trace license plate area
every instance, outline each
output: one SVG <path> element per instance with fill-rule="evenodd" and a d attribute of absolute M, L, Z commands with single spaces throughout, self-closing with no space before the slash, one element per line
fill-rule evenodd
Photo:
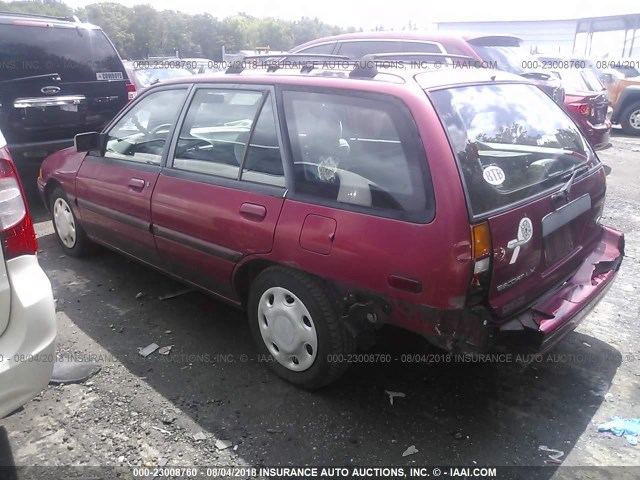
<path fill-rule="evenodd" d="M 571 226 L 568 224 L 563 226 L 546 236 L 544 240 L 546 266 L 551 266 L 572 252 L 574 248 L 574 243 Z"/>
<path fill-rule="evenodd" d="M 545 260 L 547 267 L 551 266 L 572 252 L 575 247 L 575 240 L 572 227 L 574 222 L 578 217 L 591 209 L 591 198 L 589 194 L 586 194 L 551 213 L 544 217 L 542 221 Z"/>

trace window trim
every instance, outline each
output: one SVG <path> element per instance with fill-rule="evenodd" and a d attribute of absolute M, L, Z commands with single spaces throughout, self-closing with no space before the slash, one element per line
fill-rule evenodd
<path fill-rule="evenodd" d="M 176 123 L 161 174 L 177 178 L 218 186 L 253 192 L 276 197 L 283 197 L 290 186 L 290 172 L 293 172 L 288 167 L 288 159 L 283 148 L 284 142 L 279 125 L 281 123 L 275 96 L 276 88 L 272 85 L 253 83 L 240 84 L 218 83 L 198 83 L 193 86 L 184 102 L 184 106 Z M 220 90 L 234 90 L 258 92 L 263 94 L 260 106 L 254 119 L 243 157 L 242 163 L 239 168 L 239 174 L 238 178 L 232 178 L 174 168 L 173 166 L 179 135 L 194 98 L 200 89 L 209 90 L 213 89 Z M 241 179 L 242 170 L 256 122 L 267 100 L 272 102 L 276 125 L 276 130 L 285 176 L 285 187 Z"/>
<path fill-rule="evenodd" d="M 282 119 L 280 125 L 284 141 L 282 147 L 286 152 L 289 171 L 284 170 L 290 180 L 287 184 L 288 189 L 287 198 L 304 203 L 328 207 L 336 209 L 418 224 L 429 224 L 435 219 L 436 209 L 435 191 L 424 142 L 417 124 L 407 103 L 400 97 L 385 93 L 356 91 L 340 88 L 291 85 L 277 85 L 276 89 L 278 108 Z M 407 160 L 417 162 L 420 169 L 422 186 L 424 190 L 426 205 L 424 211 L 412 213 L 346 203 L 302 193 L 296 192 L 294 181 L 293 165 L 294 159 L 286 117 L 284 113 L 284 92 L 296 92 L 324 94 L 374 100 L 398 107 L 403 108 L 402 114 L 407 124 L 411 124 L 412 132 L 403 134 L 413 140 L 410 145 L 413 154 L 407 156 Z"/>

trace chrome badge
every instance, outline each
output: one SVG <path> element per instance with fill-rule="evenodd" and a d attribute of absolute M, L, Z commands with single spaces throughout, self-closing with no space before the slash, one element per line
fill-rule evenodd
<path fill-rule="evenodd" d="M 46 86 L 40 89 L 43 94 L 55 94 L 60 92 L 60 87 L 56 86 Z"/>

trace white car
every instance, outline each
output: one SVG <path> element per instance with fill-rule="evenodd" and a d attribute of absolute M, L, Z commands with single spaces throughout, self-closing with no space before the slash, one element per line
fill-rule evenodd
<path fill-rule="evenodd" d="M 0 419 L 17 409 L 38 394 L 49 383 L 55 359 L 56 319 L 51 283 L 37 261 L 37 244 L 32 220 L 25 200 L 24 191 L 4 138 L 0 131 L 0 346 Z"/>

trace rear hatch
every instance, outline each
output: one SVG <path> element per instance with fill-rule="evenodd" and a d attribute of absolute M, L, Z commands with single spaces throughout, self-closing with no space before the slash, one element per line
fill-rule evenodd
<path fill-rule="evenodd" d="M 127 75 L 117 52 L 102 30 L 81 23 L 35 21 L 20 19 L 5 19 L 0 22 L 0 125 L 10 145 L 15 144 L 70 139 L 77 133 L 101 129 L 127 102 Z"/>
<path fill-rule="evenodd" d="M 448 132 L 450 141 L 457 158 L 467 197 L 471 224 L 487 222 L 490 230 L 492 245 L 490 280 L 486 286 L 488 303 L 498 317 L 507 316 L 528 305 L 570 277 L 594 248 L 602 232 L 597 220 L 603 208 L 606 184 L 602 166 L 575 124 L 560 107 L 534 86 L 523 84 L 495 84 L 450 88 L 429 93 Z"/>

